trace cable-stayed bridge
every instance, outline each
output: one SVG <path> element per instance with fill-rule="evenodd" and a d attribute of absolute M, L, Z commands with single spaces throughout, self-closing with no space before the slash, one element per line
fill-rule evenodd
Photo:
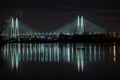
<path fill-rule="evenodd" d="M 106 30 L 101 27 L 100 27 L 93 23 L 87 20 L 82 16 L 79 16 L 78 14 L 77 18 L 76 18 L 70 22 L 56 30 L 46 33 L 42 33 L 37 30 L 36 30 L 20 21 L 20 20 L 17 19 L 19 18 L 14 18 L 12 17 L 10 22 L 7 26 L 3 26 L 5 27 L 5 29 L 2 33 L 1 36 L 4 36 L 8 38 L 9 40 L 14 39 L 18 41 L 21 41 L 21 39 L 24 40 L 28 41 L 33 40 L 38 40 L 42 39 L 53 40 L 57 40 L 62 38 L 62 40 L 66 39 L 66 37 L 68 41 L 70 39 L 74 39 L 73 35 L 74 36 L 75 35 L 82 36 L 82 37 L 75 37 L 75 38 L 80 39 L 86 40 L 88 37 L 92 39 L 94 38 L 95 39 L 101 38 L 101 36 L 104 37 L 102 36 L 106 37 L 106 35 L 111 38 L 112 37 L 116 37 L 116 35 L 116 33 L 111 33 L 107 34 L 109 33 L 106 34 Z M 63 36 L 61 38 L 61 35 L 65 35 Z M 93 36 L 91 38 L 91 35 L 95 35 Z M 120 36 L 120 35 L 117 35 L 119 38 Z M 86 38 L 83 39 L 83 36 Z M 88 34 L 87 35 L 87 36 L 84 35 Z M 97 37 L 94 36 L 98 35 L 97 36 Z"/>
<path fill-rule="evenodd" d="M 86 33 L 84 32 L 93 33 L 97 32 L 100 33 L 104 33 L 106 32 L 105 29 L 102 28 L 87 20 L 82 17 L 84 16 L 79 17 L 79 14 L 78 17 L 69 23 L 63 26 L 59 29 L 51 32 L 45 33 L 41 33 L 38 31 L 29 26 L 18 20 L 18 18 L 15 18 L 14 20 L 13 16 L 10 22 L 7 26 L 3 26 L 5 27 L 5 29 L 2 33 L 1 35 L 9 35 L 9 37 L 14 38 L 18 37 L 24 35 L 22 36 L 33 35 L 46 35 L 57 34 L 55 35 L 62 33 L 66 34 L 64 35 L 73 34 L 78 34 L 80 35 Z"/>
<path fill-rule="evenodd" d="M 66 34 L 67 33 L 72 33 L 82 35 L 80 34 L 89 33 L 94 33 L 92 34 L 98 33 L 98 34 L 102 33 L 106 33 L 106 30 L 103 28 L 85 19 L 82 15 L 80 18 L 78 14 L 77 18 L 76 18 L 70 22 L 63 26 L 60 26 L 62 27 L 54 32 L 60 32 L 58 33 L 62 32 Z"/>

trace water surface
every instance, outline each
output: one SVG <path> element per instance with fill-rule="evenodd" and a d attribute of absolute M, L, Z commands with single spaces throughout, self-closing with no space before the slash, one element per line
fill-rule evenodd
<path fill-rule="evenodd" d="M 6 64 L 5 65 L 6 69 L 3 72 L 9 76 L 14 79 L 19 78 L 22 80 L 27 78 L 32 79 L 36 78 L 43 79 L 50 79 L 48 78 L 57 79 L 89 79 L 114 79 L 119 76 L 120 68 L 120 45 L 115 43 L 103 43 L 99 44 L 91 43 L 8 43 L 1 48 L 1 54 L 3 59 Z M 57 76 L 59 78 L 54 78 Z"/>

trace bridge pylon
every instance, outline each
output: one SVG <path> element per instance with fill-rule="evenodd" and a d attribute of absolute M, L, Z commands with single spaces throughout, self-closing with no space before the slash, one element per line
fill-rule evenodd
<path fill-rule="evenodd" d="M 80 19 L 79 14 L 77 18 L 77 23 L 76 34 L 82 35 L 83 33 L 84 35 L 84 20 L 82 15 Z"/>
<path fill-rule="evenodd" d="M 11 25 L 11 33 L 10 34 L 11 38 L 17 38 L 19 35 L 19 27 L 18 22 L 18 18 L 14 19 L 12 16 Z"/>

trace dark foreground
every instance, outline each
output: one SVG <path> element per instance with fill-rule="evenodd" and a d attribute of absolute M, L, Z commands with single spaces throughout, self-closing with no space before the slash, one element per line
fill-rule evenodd
<path fill-rule="evenodd" d="M 21 67 L 18 72 L 16 71 L 12 71 L 7 67 L 7 63 L 2 60 L 1 59 L 0 66 L 0 80 L 67 80 L 65 79 L 74 80 L 119 80 L 120 78 L 120 64 L 108 63 L 110 64 L 106 63 L 98 63 L 90 65 L 84 69 L 84 72 L 77 72 L 73 66 L 74 65 L 62 63 L 56 64 L 58 63 L 46 63 L 30 62 L 24 63 Z"/>

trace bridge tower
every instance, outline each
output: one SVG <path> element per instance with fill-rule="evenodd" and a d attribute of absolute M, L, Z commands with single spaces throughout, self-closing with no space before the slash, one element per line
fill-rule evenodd
<path fill-rule="evenodd" d="M 77 25 L 76 34 L 80 34 L 78 35 L 84 34 L 84 25 L 83 16 L 81 16 L 81 19 L 78 14 L 77 21 Z"/>
<path fill-rule="evenodd" d="M 11 25 L 11 35 L 10 33 L 11 38 L 17 38 L 19 35 L 19 28 L 18 23 L 18 19 L 17 17 L 14 21 L 14 18 L 12 18 Z"/>

